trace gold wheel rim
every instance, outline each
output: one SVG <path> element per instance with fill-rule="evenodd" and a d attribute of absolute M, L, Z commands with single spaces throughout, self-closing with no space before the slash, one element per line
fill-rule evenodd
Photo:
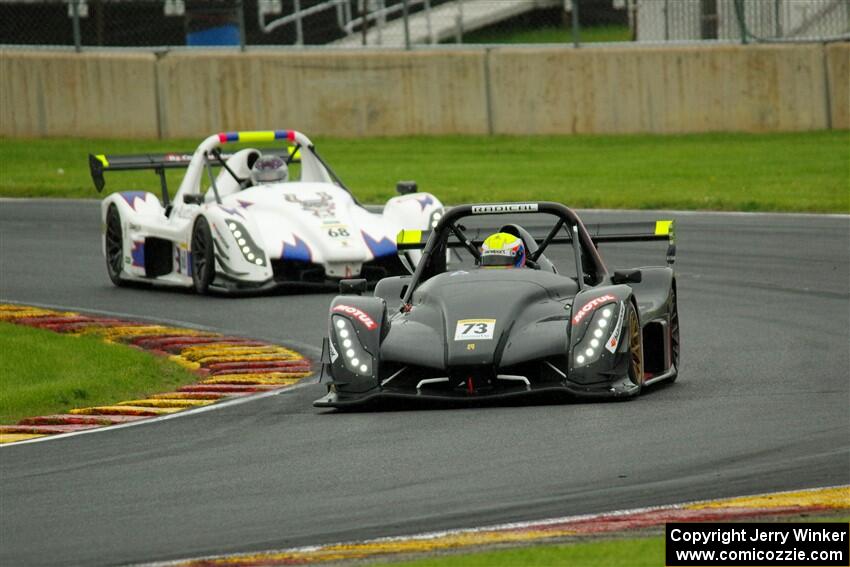
<path fill-rule="evenodd" d="M 630 342 L 629 346 L 630 352 L 630 377 L 636 385 L 642 385 L 644 380 L 643 371 L 643 356 L 639 325 L 633 308 L 629 314 L 629 328 Z"/>

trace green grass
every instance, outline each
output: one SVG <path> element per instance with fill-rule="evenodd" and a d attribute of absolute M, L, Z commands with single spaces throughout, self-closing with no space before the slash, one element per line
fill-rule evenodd
<path fill-rule="evenodd" d="M 558 566 L 581 567 L 623 566 L 638 567 L 656 567 L 664 565 L 664 537 L 615 540 L 559 545 L 544 545 L 478 553 L 438 556 L 427 559 L 391 564 L 395 567 L 542 567 Z"/>
<path fill-rule="evenodd" d="M 720 210 L 850 212 L 850 138 L 847 131 L 821 131 L 798 133 L 764 134 L 623 135 L 510 137 L 506 136 L 459 136 L 315 140 L 321 154 L 362 201 L 379 204 L 393 195 L 396 180 L 415 179 L 422 191 L 431 191 L 447 204 L 508 200 L 556 200 L 575 207 L 608 208 L 663 208 Z M 32 140 L 0 139 L 3 164 L 0 174 L 0 197 L 97 197 L 88 173 L 87 153 L 130 153 L 192 150 L 199 140 L 160 141 L 48 139 Z M 152 172 L 107 173 L 107 190 L 146 189 L 158 193 L 159 181 Z M 170 170 L 170 185 L 175 189 L 183 172 Z"/>
<path fill-rule="evenodd" d="M 493 44 L 573 43 L 572 29 L 567 26 L 540 26 L 531 28 L 498 29 L 490 28 L 474 31 L 463 35 L 463 43 Z M 627 42 L 632 40 L 631 32 L 627 26 L 609 25 L 605 26 L 584 27 L 579 29 L 579 37 L 580 43 L 612 42 Z"/>
<path fill-rule="evenodd" d="M 394 567 L 534 567 L 566 566 L 573 567 L 657 567 L 665 564 L 665 546 L 664 537 L 642 537 L 552 545 L 540 545 L 466 554 L 439 555 L 428 558 L 390 564 Z M 827 516 L 812 518 L 802 518 L 794 516 L 779 521 L 848 522 L 850 517 L 844 516 Z"/>
<path fill-rule="evenodd" d="M 196 381 L 197 377 L 168 360 L 122 345 L 110 345 L 95 337 L 62 335 L 49 331 L 0 322 L 0 401 L 0 424 L 14 423 L 25 417 L 66 412 L 72 408 L 99 405 L 139 398 L 151 393 L 167 391 L 181 385 Z"/>

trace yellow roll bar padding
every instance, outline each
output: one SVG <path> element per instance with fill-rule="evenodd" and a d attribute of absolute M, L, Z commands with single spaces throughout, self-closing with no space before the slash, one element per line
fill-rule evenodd
<path fill-rule="evenodd" d="M 414 244 L 421 243 L 423 230 L 401 230 L 397 235 L 397 244 Z"/>
<path fill-rule="evenodd" d="M 247 143 L 262 142 L 275 142 L 275 131 L 247 131 L 247 132 L 238 132 L 238 141 Z"/>

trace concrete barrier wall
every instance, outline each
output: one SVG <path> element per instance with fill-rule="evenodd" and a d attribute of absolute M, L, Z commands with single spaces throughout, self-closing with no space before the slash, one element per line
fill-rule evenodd
<path fill-rule="evenodd" d="M 432 134 L 469 134 L 670 133 L 714 131 L 787 131 L 850 127 L 850 45 L 802 45 L 597 48 L 495 48 L 490 50 L 333 52 L 327 51 L 173 52 L 158 58 L 151 54 L 25 52 L 6 50 L 0 56 L 0 136 L 31 136 L 202 137 L 216 131 L 284 127 L 299 129 L 309 134 L 342 136 Z"/>
<path fill-rule="evenodd" d="M 836 129 L 850 129 L 850 43 L 841 43 L 827 46 L 826 53 L 827 71 L 829 75 L 830 92 L 829 93 L 832 127 Z"/>
<path fill-rule="evenodd" d="M 155 80 L 155 55 L 148 53 L 111 53 L 27 52 L 1 50 L 0 58 L 0 135 L 29 137 L 62 136 L 82 137 L 87 136 L 137 137 L 152 138 L 158 136 L 158 128 Z"/>
<path fill-rule="evenodd" d="M 482 52 L 464 51 L 460 52 L 374 52 L 370 53 L 334 52 L 225 54 L 217 53 L 179 53 L 166 56 L 160 63 L 160 102 L 167 136 L 196 136 L 224 129 L 253 129 L 280 126 L 302 130 L 306 133 L 345 136 L 425 134 L 479 134 L 487 132 L 484 57 Z"/>
<path fill-rule="evenodd" d="M 492 52 L 490 68 L 494 132 L 509 134 L 618 133 L 646 132 L 665 133 L 718 131 L 788 131 L 826 128 L 825 87 L 822 47 L 818 45 L 786 46 L 742 46 L 628 48 L 536 49 L 500 49 Z"/>

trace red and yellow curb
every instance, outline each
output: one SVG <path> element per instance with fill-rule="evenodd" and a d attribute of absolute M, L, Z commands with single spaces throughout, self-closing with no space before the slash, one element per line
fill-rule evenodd
<path fill-rule="evenodd" d="M 730 521 L 810 513 L 830 513 L 850 510 L 850 485 L 828 488 L 767 494 L 740 498 L 732 498 L 592 515 L 577 516 L 480 528 L 429 533 L 406 537 L 390 538 L 252 553 L 217 556 L 159 564 L 184 567 L 297 565 L 382 558 L 390 558 L 394 555 L 465 550 L 471 552 L 482 546 L 501 544 L 532 544 L 579 536 L 584 538 L 651 528 L 659 528 L 668 522 L 691 522 Z"/>
<path fill-rule="evenodd" d="M 296 383 L 311 373 L 311 363 L 299 353 L 284 347 L 256 340 L 175 327 L 13 304 L 0 304 L 0 321 L 44 329 L 63 334 L 96 336 L 107 342 L 122 344 L 168 358 L 196 373 L 200 379 L 198 383 L 180 387 L 177 391 L 154 394 L 144 399 L 129 400 L 107 405 L 71 409 L 68 413 L 26 418 L 14 425 L 0 426 L 0 444 L 19 442 L 56 434 L 80 431 L 141 420 L 214 404 L 220 401 L 286 387 Z"/>

